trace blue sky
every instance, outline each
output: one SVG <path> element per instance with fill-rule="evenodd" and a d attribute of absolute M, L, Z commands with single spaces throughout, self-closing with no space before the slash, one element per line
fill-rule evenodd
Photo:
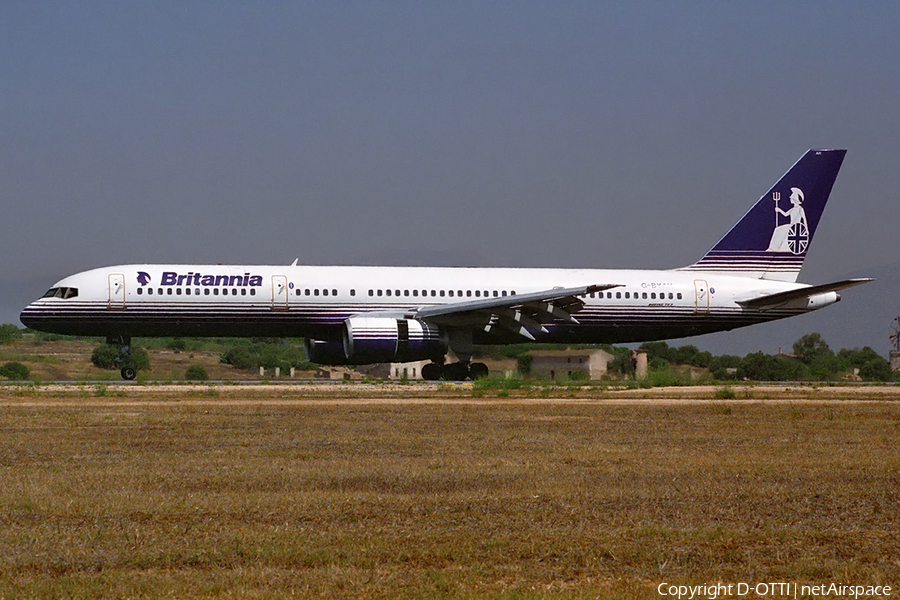
<path fill-rule="evenodd" d="M 692 262 L 702 255 L 808 147 L 846 147 L 849 151 L 800 280 L 817 284 L 850 276 L 877 275 L 880 282 L 848 291 L 838 306 L 794 320 L 690 340 L 705 349 L 736 354 L 787 347 L 801 334 L 819 330 L 834 347 L 871 345 L 886 354 L 888 325 L 900 311 L 897 192 L 900 180 L 900 4 L 893 2 L 453 2 L 220 2 L 7 2 L 0 5 L 0 322 L 16 322 L 19 309 L 65 275 L 97 266 L 136 262 L 308 264 L 377 264 L 669 268 Z"/>

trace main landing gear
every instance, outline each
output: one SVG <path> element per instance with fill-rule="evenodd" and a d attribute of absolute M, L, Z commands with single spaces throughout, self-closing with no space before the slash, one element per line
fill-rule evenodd
<path fill-rule="evenodd" d="M 423 379 L 430 381 L 436 381 L 440 379 L 451 381 L 463 381 L 467 379 L 475 380 L 480 378 L 487 377 L 489 373 L 489 369 L 484 363 L 476 362 L 460 362 L 445 364 L 441 364 L 434 362 L 423 366 L 421 372 Z"/>
<path fill-rule="evenodd" d="M 122 378 L 126 380 L 135 380 L 137 373 L 137 369 L 130 349 L 131 341 L 130 336 L 108 336 L 106 340 L 108 344 L 112 344 L 118 346 L 119 353 L 115 361 L 121 368 L 120 373 Z"/>

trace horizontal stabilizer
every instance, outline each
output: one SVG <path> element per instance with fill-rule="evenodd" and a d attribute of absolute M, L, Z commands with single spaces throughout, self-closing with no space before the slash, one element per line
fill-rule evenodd
<path fill-rule="evenodd" d="M 873 278 L 857 278 L 813 286 L 809 286 L 778 293 L 752 296 L 745 299 L 737 298 L 736 302 L 744 308 L 764 309 L 779 306 L 791 301 L 798 300 L 830 292 L 834 292 L 870 282 Z"/>

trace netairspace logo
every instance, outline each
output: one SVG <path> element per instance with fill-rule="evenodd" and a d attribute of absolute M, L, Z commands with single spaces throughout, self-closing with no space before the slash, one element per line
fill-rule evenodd
<path fill-rule="evenodd" d="M 891 596 L 892 586 L 864 585 L 847 585 L 840 583 L 833 583 L 814 585 L 800 584 L 792 582 L 771 582 L 751 583 L 743 582 L 726 584 L 722 583 L 698 585 L 679 585 L 662 582 L 656 589 L 660 596 L 681 600 L 729 598 L 747 597 L 751 594 L 756 597 L 779 599 L 784 598 L 826 597 L 851 598 L 875 598 Z"/>

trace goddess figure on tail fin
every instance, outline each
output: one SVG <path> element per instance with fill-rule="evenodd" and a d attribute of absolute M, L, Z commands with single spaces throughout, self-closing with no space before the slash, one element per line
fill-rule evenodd
<path fill-rule="evenodd" d="M 777 204 L 780 199 L 780 193 L 774 191 L 773 198 L 775 200 L 776 224 L 778 220 L 778 214 L 789 218 L 789 222 L 775 227 L 769 246 L 768 251 L 773 252 L 789 252 L 793 254 L 800 254 L 805 251 L 809 241 L 809 231 L 805 212 L 801 204 L 804 199 L 803 190 L 792 186 L 790 200 L 793 206 L 787 210 L 780 209 Z"/>

